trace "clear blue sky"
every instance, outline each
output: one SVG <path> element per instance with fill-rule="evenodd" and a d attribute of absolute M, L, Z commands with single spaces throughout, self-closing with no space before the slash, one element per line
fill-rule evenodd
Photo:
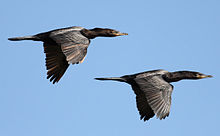
<path fill-rule="evenodd" d="M 144 136 L 149 135 L 177 136 L 195 135 L 204 136 L 211 135 L 215 136 L 220 135 L 219 128 L 220 116 L 220 86 L 220 61 L 220 0 L 214 0 L 137 0 L 133 1 L 123 0 L 112 0 L 108 1 L 98 0 L 82 0 L 78 1 L 68 0 L 5 0 L 0 2 L 0 14 L 1 20 L 0 31 L 1 50 L 0 59 L 1 63 L 0 94 L 0 136 L 7 136 L 121 136 Z M 9 37 L 29 35 L 67 26 L 81 26 L 86 28 L 101 27 L 106 27 L 129 33 L 128 36 L 112 38 L 97 38 L 91 42 L 85 62 L 79 65 L 71 65 L 59 83 L 55 85 L 51 84 L 46 78 L 45 57 L 41 42 L 24 41 L 20 42 L 11 42 L 6 39 Z M 213 75 L 215 78 L 192 81 L 182 81 L 174 84 L 174 89 L 170 116 L 164 120 L 160 121 L 154 117 L 147 122 L 140 121 L 136 107 L 135 96 L 129 85 L 115 82 L 102 82 L 94 80 L 95 77 L 121 76 L 127 74 L 145 71 L 154 69 L 164 69 L 169 71 L 186 70 L 192 70 Z"/>

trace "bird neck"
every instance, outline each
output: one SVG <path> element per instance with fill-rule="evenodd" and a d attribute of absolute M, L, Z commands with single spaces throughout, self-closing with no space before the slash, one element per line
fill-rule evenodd
<path fill-rule="evenodd" d="M 86 29 L 81 30 L 81 34 L 88 38 L 89 39 L 93 39 L 97 37 L 110 37 L 108 33 L 107 33 L 105 29 L 97 28 L 93 29 L 88 29 L 90 30 Z"/>
<path fill-rule="evenodd" d="M 178 71 L 176 72 L 170 72 L 166 74 L 163 75 L 164 80 L 168 82 L 175 82 L 185 79 L 198 79 L 196 78 L 195 77 L 190 71 Z"/>

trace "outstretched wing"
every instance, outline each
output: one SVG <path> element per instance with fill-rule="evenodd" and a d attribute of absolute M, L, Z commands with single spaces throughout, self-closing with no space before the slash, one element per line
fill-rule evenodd
<path fill-rule="evenodd" d="M 80 30 L 84 28 L 78 27 L 72 27 L 72 28 L 61 30 L 63 31 L 57 31 L 51 32 L 50 37 L 52 39 L 59 45 L 61 46 L 61 49 L 65 56 L 66 56 L 66 60 L 67 60 L 69 64 L 73 64 L 78 63 L 83 61 L 85 56 L 86 56 L 88 45 L 89 47 L 90 40 L 84 36 L 80 33 Z"/>
<path fill-rule="evenodd" d="M 48 35 L 48 39 L 44 41 L 44 51 L 46 55 L 46 66 L 48 71 L 47 74 L 47 78 L 50 78 L 50 81 L 54 83 L 59 81 L 61 77 L 62 77 L 69 65 L 70 64 L 78 64 L 78 63 L 83 61 L 86 55 L 88 46 L 89 46 L 90 41 L 79 32 L 84 28 L 80 27 L 68 27 L 70 28 L 59 29 L 51 31 Z"/>
<path fill-rule="evenodd" d="M 66 57 L 63 53 L 60 46 L 59 46 L 55 44 L 51 44 L 47 43 L 44 42 L 44 51 L 46 55 L 46 67 L 48 71 L 47 74 L 47 79 L 51 78 L 50 79 L 50 81 L 54 83 L 59 81 L 65 72 L 69 65 L 67 61 L 66 62 Z"/>
<path fill-rule="evenodd" d="M 66 57 L 66 59 L 70 65 L 71 63 L 73 64 L 77 63 L 78 64 L 79 62 L 82 63 L 86 55 L 87 51 L 88 45 L 78 44 L 74 44 L 76 45 L 65 45 L 61 46 L 61 48 Z"/>
<path fill-rule="evenodd" d="M 145 109 L 149 109 L 149 105 L 155 114 L 156 114 L 157 118 L 163 119 L 169 116 L 171 104 L 171 96 L 173 88 L 173 86 L 162 79 L 161 75 L 157 75 L 159 76 L 151 76 L 143 78 L 138 78 L 134 79 L 138 86 L 139 91 L 143 93 L 142 96 L 139 96 L 140 97 L 142 97 L 142 100 L 139 101 L 142 101 L 136 104 L 139 106 L 143 103 L 145 103 L 141 105 L 144 105 Z M 138 111 L 142 111 L 143 115 L 145 110 L 141 109 Z M 149 115 L 145 115 L 146 117 Z M 143 95 L 144 93 L 144 97 Z M 138 94 L 137 96 L 138 98 Z M 142 114 L 141 116 L 143 116 Z"/>
<path fill-rule="evenodd" d="M 137 85 L 132 85 L 132 89 L 133 89 L 136 95 L 136 102 L 139 113 L 141 115 L 140 119 L 144 119 L 144 121 L 148 120 L 154 116 L 155 115 L 153 111 L 149 105 L 147 100 L 143 91 L 141 91 Z"/>

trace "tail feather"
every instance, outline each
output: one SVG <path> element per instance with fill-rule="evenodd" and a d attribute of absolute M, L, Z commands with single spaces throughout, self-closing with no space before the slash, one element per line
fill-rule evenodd
<path fill-rule="evenodd" d="M 35 36 L 25 36 L 23 37 L 18 37 L 8 38 L 8 40 L 13 41 L 27 40 L 39 40 L 39 38 Z"/>
<path fill-rule="evenodd" d="M 123 82 L 127 82 L 126 81 L 124 78 L 118 77 L 111 77 L 109 78 L 94 78 L 97 80 L 111 80 Z"/>

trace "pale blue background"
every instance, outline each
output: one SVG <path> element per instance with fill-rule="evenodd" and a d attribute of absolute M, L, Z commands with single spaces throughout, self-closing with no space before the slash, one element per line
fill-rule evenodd
<path fill-rule="evenodd" d="M 220 67 L 220 0 L 137 0 L 133 1 L 123 0 L 82 0 L 78 1 L 74 0 L 6 0 L 0 2 L 0 28 L 1 54 L 0 100 L 0 136 L 150 136 L 154 135 L 175 136 L 197 135 L 202 136 L 220 136 L 220 99 L 220 89 L 219 85 Z M 6 39 L 9 37 L 29 35 L 67 26 L 82 26 L 86 28 L 101 27 L 106 27 L 129 33 L 128 36 L 112 38 L 98 38 L 92 41 L 86 58 L 83 64 L 68 67 L 69 68 L 59 83 L 55 85 L 46 80 L 45 56 L 43 52 L 42 43 L 29 41 L 17 42 L 11 42 Z M 135 96 L 129 85 L 115 82 L 102 82 L 92 79 L 96 77 L 120 76 L 153 69 L 164 69 L 169 71 L 186 70 L 193 70 L 208 74 L 212 74 L 214 78 L 195 81 L 182 81 L 174 84 L 174 89 L 170 116 L 164 120 L 160 121 L 154 117 L 148 122 L 141 121 L 136 107 Z"/>

